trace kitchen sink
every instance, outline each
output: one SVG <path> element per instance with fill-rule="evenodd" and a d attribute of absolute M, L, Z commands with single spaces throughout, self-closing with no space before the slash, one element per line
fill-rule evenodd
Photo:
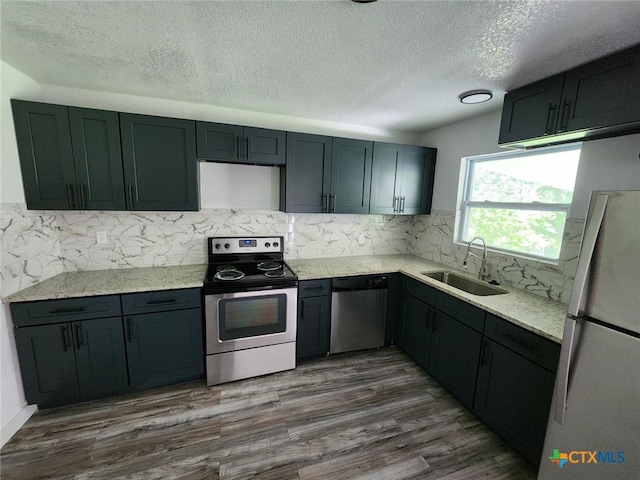
<path fill-rule="evenodd" d="M 507 294 L 508 291 L 488 284 L 483 282 L 464 277 L 448 271 L 436 271 L 434 272 L 421 272 L 423 275 L 473 295 L 484 296 Z"/>

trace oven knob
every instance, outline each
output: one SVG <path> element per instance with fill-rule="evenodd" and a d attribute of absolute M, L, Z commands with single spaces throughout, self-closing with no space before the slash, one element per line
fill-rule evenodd
<path fill-rule="evenodd" d="M 270 247 L 272 245 L 268 242 L 266 242 L 265 245 L 266 248 Z"/>
<path fill-rule="evenodd" d="M 229 243 L 225 243 L 224 248 L 225 246 L 225 250 L 226 249 L 230 248 L 230 244 Z"/>
<path fill-rule="evenodd" d="M 274 242 L 273 245 L 273 247 L 277 248 L 279 246 L 277 242 Z"/>
<path fill-rule="evenodd" d="M 215 246 L 216 249 L 219 249 L 220 248 L 220 244 L 218 243 L 216 243 Z"/>

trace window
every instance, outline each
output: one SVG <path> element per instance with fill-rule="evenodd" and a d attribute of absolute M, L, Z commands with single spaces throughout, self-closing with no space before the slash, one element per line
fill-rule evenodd
<path fill-rule="evenodd" d="M 558 263 L 565 222 L 571 205 L 581 147 L 579 143 L 575 144 L 515 152 L 509 152 L 463 158 L 461 171 L 462 187 L 459 191 L 459 209 L 456 216 L 455 243 L 466 243 L 480 236 L 491 250 L 510 253 L 547 262 Z"/>

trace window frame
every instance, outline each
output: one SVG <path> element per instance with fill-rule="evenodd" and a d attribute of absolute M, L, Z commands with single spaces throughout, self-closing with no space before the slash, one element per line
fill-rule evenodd
<path fill-rule="evenodd" d="M 570 214 L 571 203 L 514 202 L 502 202 L 469 200 L 473 184 L 473 172 L 472 163 L 477 164 L 482 162 L 499 160 L 504 157 L 511 158 L 518 158 L 541 155 L 547 152 L 556 152 L 577 150 L 581 153 L 582 141 L 568 144 L 557 145 L 532 149 L 502 152 L 463 157 L 461 161 L 461 173 L 459 180 L 457 206 L 455 218 L 453 243 L 457 245 L 468 246 L 469 242 L 464 240 L 463 236 L 467 231 L 471 208 L 476 207 L 503 209 L 519 211 L 538 211 L 565 212 L 565 226 Z M 487 244 L 487 250 L 501 254 L 505 254 L 555 265 L 559 264 L 561 253 L 560 249 L 557 258 L 550 258 L 526 252 L 497 247 L 493 245 Z M 577 178 L 577 169 L 572 194 L 575 193 L 575 185 Z"/>

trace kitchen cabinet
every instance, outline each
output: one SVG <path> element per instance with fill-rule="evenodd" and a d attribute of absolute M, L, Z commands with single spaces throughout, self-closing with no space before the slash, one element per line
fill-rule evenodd
<path fill-rule="evenodd" d="M 383 214 L 405 214 L 409 215 L 430 213 L 435 171 L 435 165 L 436 149 L 416 146 L 375 142 L 374 147 L 371 186 L 370 213 Z"/>
<path fill-rule="evenodd" d="M 288 212 L 311 213 L 369 213 L 370 180 L 372 159 L 372 142 L 367 141 L 302 134 L 288 132 L 287 137 L 287 164 L 281 175 L 281 209 Z"/>
<path fill-rule="evenodd" d="M 140 390 L 202 378 L 204 371 L 203 327 L 200 289 L 168 290 L 167 291 L 126 294 L 121 296 L 124 319 L 128 365 L 131 385 L 134 390 Z"/>
<path fill-rule="evenodd" d="M 517 147 L 536 146 L 590 138 L 619 135 L 640 131 L 640 93 L 637 87 L 640 76 L 640 45 L 571 69 L 561 74 L 509 91 L 505 96 L 498 144 Z"/>
<path fill-rule="evenodd" d="M 119 120 L 116 112 L 80 108 L 16 100 L 12 100 L 12 107 L 27 207 L 35 209 L 125 210 L 125 203 L 123 173 L 120 143 Z"/>
<path fill-rule="evenodd" d="M 287 212 L 306 213 L 321 213 L 328 210 L 328 190 L 330 189 L 331 173 L 332 138 L 330 137 L 289 132 L 287 136 L 287 163 L 286 168 L 281 170 L 281 194 L 280 209 Z"/>
<path fill-rule="evenodd" d="M 275 130 L 207 122 L 196 122 L 197 146 L 197 158 L 230 163 L 268 165 L 284 165 L 286 160 L 286 132 Z"/>
<path fill-rule="evenodd" d="M 298 288 L 298 313 L 297 324 L 296 357 L 298 361 L 325 356 L 329 350 L 331 301 L 331 279 L 326 279 L 318 280 L 300 281 Z"/>
<path fill-rule="evenodd" d="M 482 343 L 482 333 L 475 330 L 454 318 L 439 311 L 433 322 L 428 372 L 457 399 L 468 409 L 472 408 L 476 385 L 477 373 Z M 443 293 L 438 291 L 438 295 Z"/>
<path fill-rule="evenodd" d="M 403 282 L 403 288 L 400 301 L 400 311 L 398 319 L 397 340 L 398 346 L 419 365 L 424 369 L 428 370 L 433 324 L 436 315 L 435 304 L 436 290 L 413 279 L 405 278 Z"/>
<path fill-rule="evenodd" d="M 198 163 L 196 157 L 195 132 L 195 122 L 190 120 L 177 119 L 122 113 L 120 119 L 122 150 L 128 210 L 183 211 L 199 211 L 199 194 Z"/>
<path fill-rule="evenodd" d="M 524 458 L 536 466 L 540 461 L 554 385 L 556 368 L 559 356 L 560 346 L 501 319 L 488 314 L 477 384 L 477 388 L 473 411 L 481 419 L 506 440 Z"/>
<path fill-rule="evenodd" d="M 123 330 L 118 296 L 22 303 L 11 305 L 17 350 L 26 399 L 29 404 L 36 403 L 41 409 L 126 392 L 129 388 Z M 91 318 L 118 314 L 103 318 Z"/>
<path fill-rule="evenodd" d="M 373 142 L 368 141 L 340 138 L 334 138 L 332 144 L 331 177 L 329 190 L 324 189 L 326 211 L 334 213 L 369 213 L 372 158 L 373 152 Z"/>

